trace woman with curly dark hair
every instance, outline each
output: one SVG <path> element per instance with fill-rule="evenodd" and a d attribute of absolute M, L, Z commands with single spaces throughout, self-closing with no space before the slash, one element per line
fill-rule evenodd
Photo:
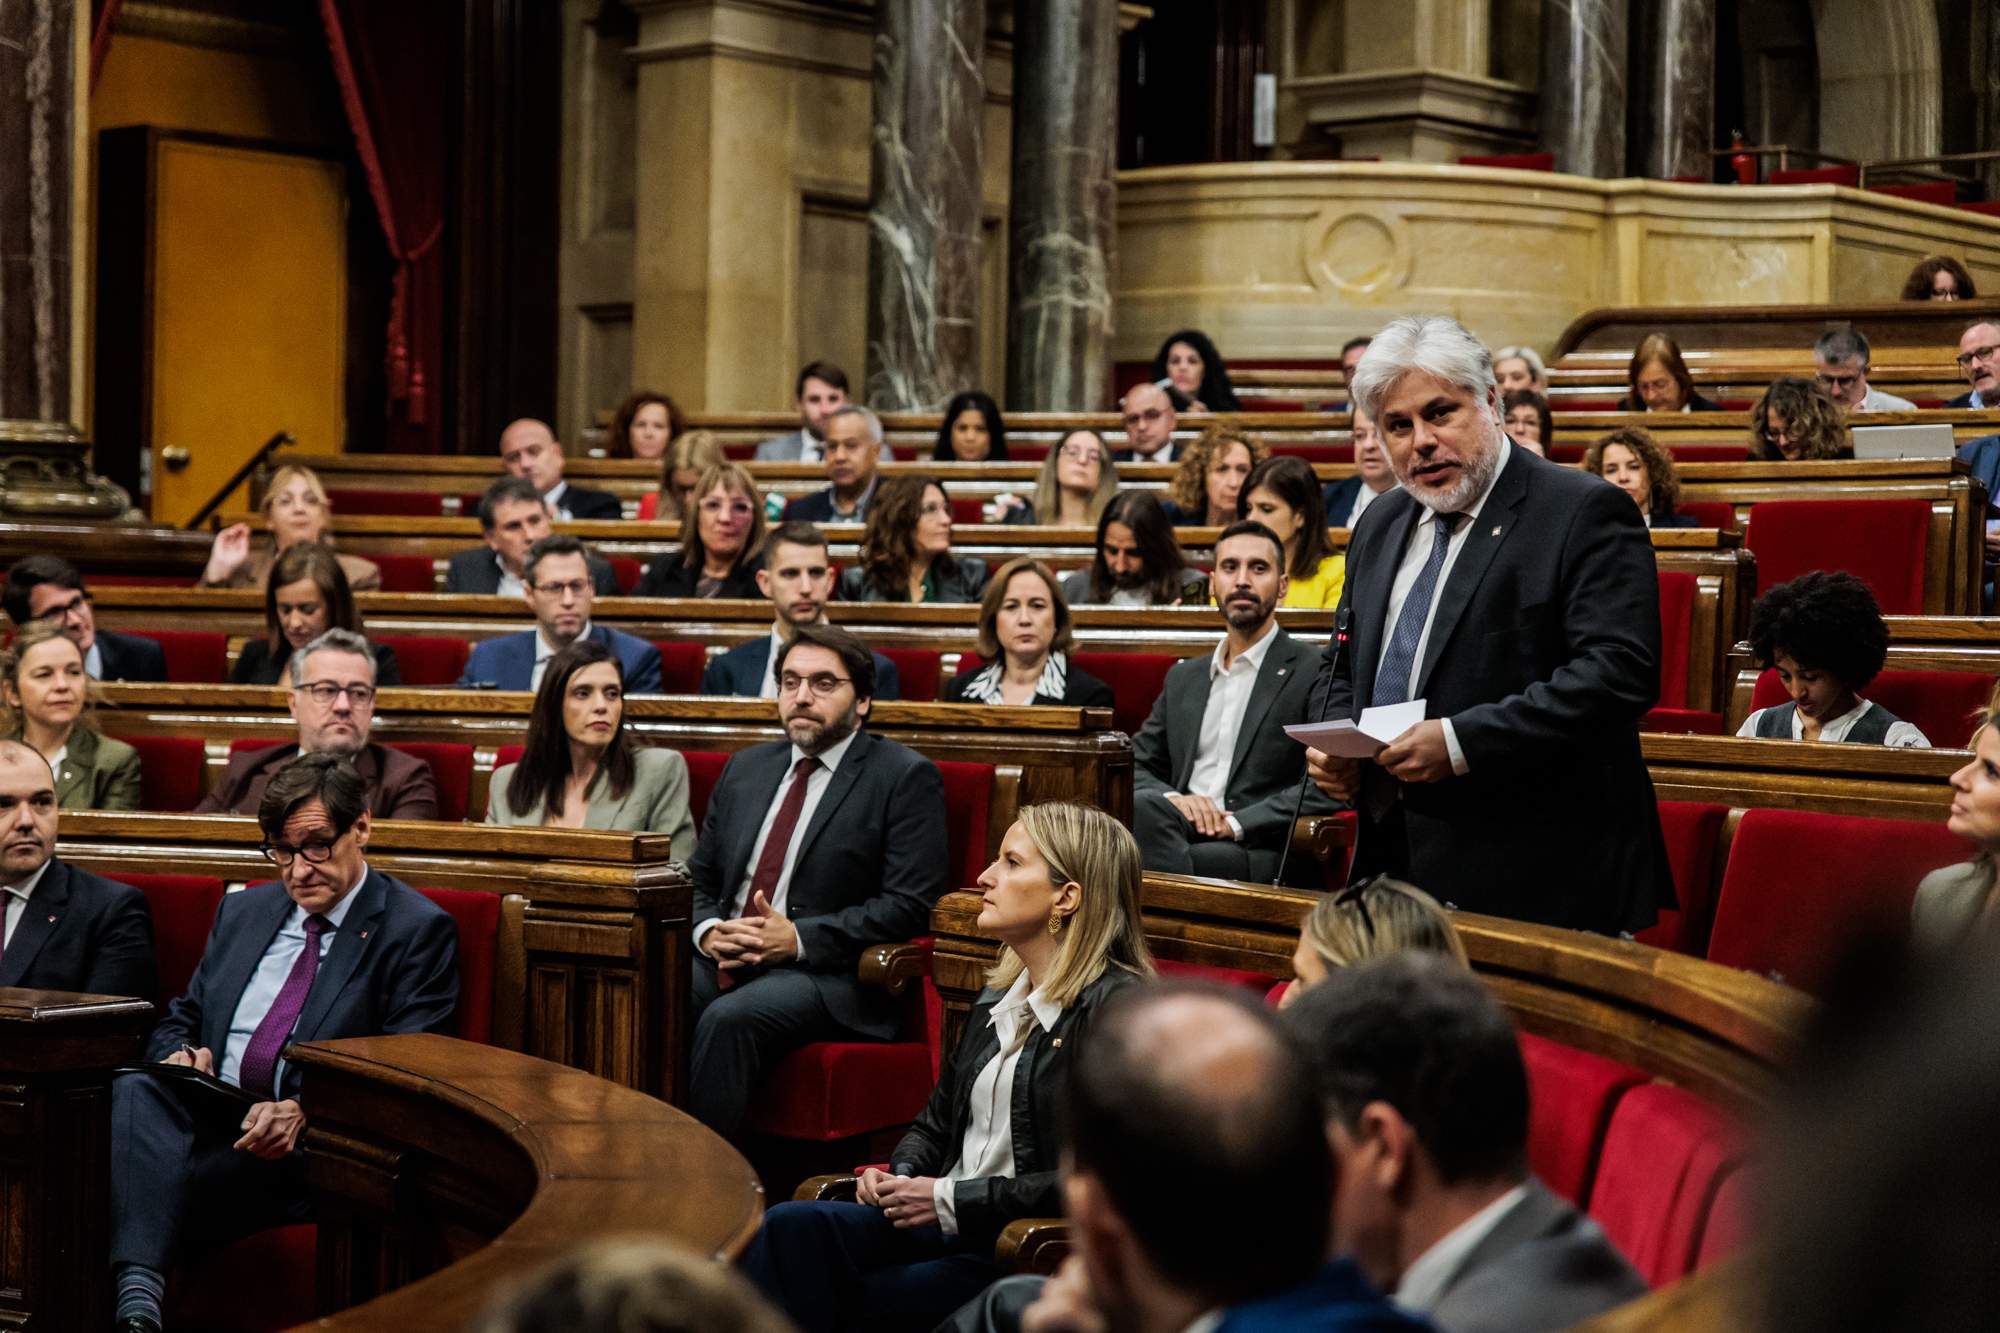
<path fill-rule="evenodd" d="M 979 391 L 957 393 L 949 402 L 942 416 L 932 455 L 933 461 L 959 462 L 1008 461 L 1004 421 L 999 406 L 989 395 Z"/>
<path fill-rule="evenodd" d="M 1926 258 L 1914 267 L 1907 280 L 1901 296 L 1902 300 L 1971 300 L 1977 297 L 1975 285 L 1969 273 L 1961 263 L 1947 256 L 1938 255 Z"/>
<path fill-rule="evenodd" d="M 1171 334 L 1163 343 L 1153 362 L 1151 373 L 1153 382 L 1176 392 L 1187 401 L 1186 412 L 1238 412 L 1241 408 L 1221 355 L 1207 335 L 1196 329 L 1183 329 Z"/>
<path fill-rule="evenodd" d="M 844 600 L 870 602 L 974 603 L 981 600 L 990 572 L 983 560 L 951 554 L 952 510 L 943 485 L 933 477 L 907 474 L 882 481 L 867 514 L 858 563 L 842 571 L 837 595 Z"/>
<path fill-rule="evenodd" d="M 684 429 L 685 419 L 672 399 L 665 394 L 649 390 L 639 390 L 628 396 L 616 410 L 606 441 L 608 457 L 659 460 L 673 439 Z"/>
<path fill-rule="evenodd" d="M 1748 457 L 1753 461 L 1798 461 L 1852 458 L 1845 417 L 1837 403 L 1816 380 L 1799 377 L 1782 377 L 1775 380 L 1750 413 L 1752 439 Z"/>
<path fill-rule="evenodd" d="M 1239 496 L 1245 480 L 1266 455 L 1263 444 L 1233 426 L 1211 425 L 1184 450 L 1163 505 L 1173 526 L 1224 527 L 1236 520 Z"/>
<path fill-rule="evenodd" d="M 1874 596 L 1861 580 L 1847 573 L 1815 571 L 1767 590 L 1753 608 L 1748 640 L 1760 666 L 1776 670 L 1793 702 L 1754 711 L 1736 734 L 1741 737 L 1880 744 L 1898 748 L 1929 748 L 1929 742 L 1916 727 L 1861 697 L 1859 691 L 1877 677 L 1886 659 L 1888 632 Z"/>
<path fill-rule="evenodd" d="M 1650 433 L 1640 428 L 1623 428 L 1599 438 L 1588 448 L 1584 461 L 1584 470 L 1599 476 L 1628 493 L 1637 504 L 1649 528 L 1696 527 L 1699 523 L 1693 516 L 1678 514 L 1679 485 L 1672 458 Z"/>

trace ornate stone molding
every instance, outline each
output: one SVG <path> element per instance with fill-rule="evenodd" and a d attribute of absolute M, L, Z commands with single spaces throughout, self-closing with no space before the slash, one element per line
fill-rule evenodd
<path fill-rule="evenodd" d="M 92 473 L 89 466 L 89 441 L 73 427 L 59 423 L 0 420 L 0 516 L 11 519 L 73 519 L 116 520 L 134 518 L 128 494 L 120 487 Z"/>
<path fill-rule="evenodd" d="M 1283 90 L 1296 101 L 1307 127 L 1314 132 L 1345 139 L 1361 134 L 1374 146 L 1393 138 L 1443 140 L 1461 143 L 1468 152 L 1516 141 L 1526 145 L 1535 133 L 1535 92 L 1514 83 L 1431 68 L 1407 68 L 1326 75 L 1297 76 L 1284 81 Z"/>

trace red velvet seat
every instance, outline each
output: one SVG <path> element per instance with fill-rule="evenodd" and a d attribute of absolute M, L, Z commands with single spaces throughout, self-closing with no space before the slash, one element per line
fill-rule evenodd
<path fill-rule="evenodd" d="M 179 813 L 192 811 L 207 791 L 204 741 L 198 737 L 160 737 L 128 736 L 119 738 L 139 752 L 141 764 L 141 808 L 146 811 Z"/>
<path fill-rule="evenodd" d="M 1662 734 L 1722 735 L 1725 729 L 1723 715 L 1707 710 L 1654 708 L 1641 719 L 1640 731 Z"/>
<path fill-rule="evenodd" d="M 1492 155 L 1463 155 L 1457 158 L 1457 165 L 1551 172 L 1555 170 L 1555 155 L 1551 152 L 1531 152 L 1527 153 Z"/>
<path fill-rule="evenodd" d="M 660 496 L 658 490 L 647 494 L 640 499 L 636 514 L 637 519 L 643 521 L 654 521 L 658 516 L 658 511 Z"/>
<path fill-rule="evenodd" d="M 933 702 L 939 698 L 942 654 L 936 650 L 904 647 L 879 647 L 874 650 L 894 663 L 897 669 L 901 700 L 911 702 Z"/>
<path fill-rule="evenodd" d="M 437 517 L 443 514 L 443 497 L 438 493 L 381 489 L 328 488 L 329 507 L 336 513 L 353 516 L 375 515 Z"/>
<path fill-rule="evenodd" d="M 1905 184 L 1870 186 L 1869 192 L 1952 208 L 1957 202 L 1957 185 L 1950 181 L 1937 181 Z"/>
<path fill-rule="evenodd" d="M 728 753 L 707 751 L 682 751 L 683 758 L 688 766 L 690 779 L 690 801 L 691 817 L 697 830 L 704 824 L 710 797 L 729 757 Z"/>
<path fill-rule="evenodd" d="M 1702 528 L 1731 529 L 1736 528 L 1735 506 L 1727 502 L 1717 501 L 1684 502 L 1676 507 L 1676 512 L 1694 517 Z M 1731 446 L 1733 452 L 1730 461 L 1740 460 L 1741 451 Z M 1699 461 L 1692 459 L 1682 459 L 1676 454 L 1677 461 Z"/>
<path fill-rule="evenodd" d="M 1732 443 L 1673 443 L 1669 445 L 1669 453 L 1677 463 L 1698 462 L 1740 462 L 1745 460 L 1747 452 L 1746 445 Z M 1712 508 L 1713 502 L 1694 502 L 1699 506 Z"/>
<path fill-rule="evenodd" d="M 439 795 L 438 819 L 443 822 L 462 822 L 469 809 L 474 750 L 471 744 L 432 742 L 394 741 L 384 743 L 388 747 L 422 760 L 431 767 Z"/>
<path fill-rule="evenodd" d="M 1865 697 L 1918 728 L 1935 748 L 1963 748 L 1969 745 L 1980 714 L 1992 696 L 1997 678 L 1986 673 L 1884 670 L 1863 691 Z M 1791 699 L 1775 669 L 1767 669 L 1759 675 L 1753 691 L 1752 708 L 1759 709 L 1783 704 Z"/>
<path fill-rule="evenodd" d="M 172 1001 L 183 994 L 205 950 L 206 941 L 225 892 L 225 883 L 216 876 L 135 873 L 118 869 L 105 877 L 136 887 L 146 896 L 151 917 L 159 985 L 157 999 L 161 1014 Z"/>
<path fill-rule="evenodd" d="M 471 647 L 464 639 L 442 636 L 416 635 L 381 635 L 377 641 L 389 644 L 394 649 L 403 684 L 407 686 L 452 686 L 461 678 Z"/>
<path fill-rule="evenodd" d="M 1254 991 L 1267 998 L 1278 988 L 1275 979 L 1268 974 L 1242 969 L 1167 959 L 1155 959 L 1157 972 L 1164 977 L 1214 982 L 1226 986 L 1238 986 Z"/>
<path fill-rule="evenodd" d="M 1656 1286 L 1678 1280 L 1693 1270 L 1718 1188 L 1740 1156 L 1737 1131 L 1722 1113 L 1683 1088 L 1653 1082 L 1626 1090 L 1613 1108 L 1587 1210 L 1649 1283 Z"/>
<path fill-rule="evenodd" d="M 458 928 L 459 1002 L 453 1034 L 465 1040 L 486 1043 L 491 1042 L 500 904 L 500 894 L 444 888 L 422 888 L 421 893 L 452 916 Z"/>
<path fill-rule="evenodd" d="M 1625 1092 L 1650 1080 L 1644 1071 L 1597 1054 L 1524 1032 L 1518 1038 L 1530 1088 L 1529 1159 L 1532 1170 L 1556 1193 L 1579 1207 L 1588 1199 L 1613 1110 Z"/>
<path fill-rule="evenodd" d="M 435 561 L 429 556 L 422 555 L 382 553 L 368 556 L 380 569 L 381 590 L 385 592 L 430 593 L 438 590 Z"/>
<path fill-rule="evenodd" d="M 1819 986 L 1838 949 L 1853 936 L 1871 929 L 1898 936 L 1905 931 L 1916 885 L 1927 872 L 1968 859 L 1968 847 L 1941 824 L 1756 808 L 1744 813 L 1731 840 L 1707 955 L 1711 961 L 1776 975 L 1789 984 L 1811 993 Z"/>
<path fill-rule="evenodd" d="M 1870 586 L 1884 615 L 1912 615 L 1924 613 L 1925 559 L 1931 507 L 1927 500 L 1810 500 L 1761 502 L 1752 506 L 1744 542 L 1756 558 L 1759 595 L 1774 586 L 1815 570 L 1850 572 Z"/>
<path fill-rule="evenodd" d="M 1353 463 L 1353 447 L 1347 444 L 1315 443 L 1292 441 L 1281 441 L 1270 444 L 1267 452 L 1272 456 L 1297 457 L 1312 463 Z"/>
<path fill-rule="evenodd" d="M 1690 645 L 1693 629 L 1693 611 L 1697 589 L 1697 579 L 1693 574 L 1680 571 L 1660 570 L 1657 575 L 1659 607 L 1662 635 L 1659 661 L 1660 687 L 1657 703 L 1662 708 L 1684 708 L 1687 702 Z"/>
<path fill-rule="evenodd" d="M 632 595 L 643 576 L 644 566 L 640 560 L 628 557 L 611 556 L 606 558 L 611 566 L 619 590 L 621 595 Z"/>
<path fill-rule="evenodd" d="M 984 501 L 976 497 L 951 497 L 952 522 L 956 525 L 978 526 L 984 524 Z"/>
<path fill-rule="evenodd" d="M 1075 652 L 1070 659 L 1080 669 L 1105 681 L 1114 691 L 1114 727 L 1135 736 L 1150 714 L 1163 688 L 1166 675 L 1181 658 L 1170 654 L 1112 652 Z"/>
<path fill-rule="evenodd" d="M 1859 184 L 1859 166 L 1852 164 L 1843 164 L 1820 168 L 1782 169 L 1772 170 L 1765 183 L 1773 185 L 1827 184 L 1856 188 Z"/>
<path fill-rule="evenodd" d="M 1660 801 L 1658 808 L 1679 907 L 1661 910 L 1656 924 L 1638 933 L 1635 938 L 1645 944 L 1698 957 L 1705 956 L 1716 894 L 1716 854 L 1728 808 L 1714 804 Z"/>
<path fill-rule="evenodd" d="M 227 638 L 221 632 L 136 629 L 123 632 L 155 641 L 161 646 L 166 662 L 167 680 L 172 683 L 219 684 L 227 681 Z"/>
<path fill-rule="evenodd" d="M 661 656 L 661 681 L 659 692 L 665 694 L 694 695 L 701 693 L 701 681 L 705 670 L 707 657 L 705 645 L 698 642 L 676 641 L 653 641 Z"/>
<path fill-rule="evenodd" d="M 1724 1175 L 1712 1201 L 1696 1254 L 1695 1267 L 1698 1271 L 1739 1251 L 1754 1224 L 1748 1195 L 1752 1172 L 1751 1167 L 1740 1166 Z"/>
<path fill-rule="evenodd" d="M 195 579 L 189 575 L 144 575 L 119 572 L 91 573 L 90 582 L 99 586 L 148 587 L 176 587 L 185 588 L 195 586 Z"/>

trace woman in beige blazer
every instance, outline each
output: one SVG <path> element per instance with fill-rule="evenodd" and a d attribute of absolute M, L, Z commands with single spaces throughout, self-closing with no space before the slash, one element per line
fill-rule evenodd
<path fill-rule="evenodd" d="M 7 738 L 24 742 L 48 760 L 55 776 L 58 805 L 65 809 L 137 810 L 141 797 L 141 758 L 131 746 L 99 734 L 88 721 L 90 683 L 79 647 L 55 627 L 35 623 L 23 630 L 0 660 L 0 690 L 4 692 L 4 716 L 0 728 Z"/>
<path fill-rule="evenodd" d="M 1976 932 L 1991 931 L 2000 909 L 2000 893 L 1996 893 L 1996 879 L 2000 879 L 2000 726 L 2000 693 L 1996 693 L 1972 739 L 1973 758 L 1950 777 L 1953 799 L 1947 824 L 1949 830 L 1978 848 L 1972 860 L 1932 872 L 1919 883 L 1912 906 L 1912 933 L 1919 946 L 1945 948 Z"/>

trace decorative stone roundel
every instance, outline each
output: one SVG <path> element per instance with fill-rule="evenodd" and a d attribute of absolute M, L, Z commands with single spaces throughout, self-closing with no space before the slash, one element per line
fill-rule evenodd
<path fill-rule="evenodd" d="M 1363 293 L 1403 284 L 1407 277 L 1407 256 L 1405 243 L 1395 230 L 1373 215 L 1352 212 L 1338 215 L 1323 213 L 1309 225 L 1307 240 L 1307 267 L 1314 284 L 1350 293 Z"/>

